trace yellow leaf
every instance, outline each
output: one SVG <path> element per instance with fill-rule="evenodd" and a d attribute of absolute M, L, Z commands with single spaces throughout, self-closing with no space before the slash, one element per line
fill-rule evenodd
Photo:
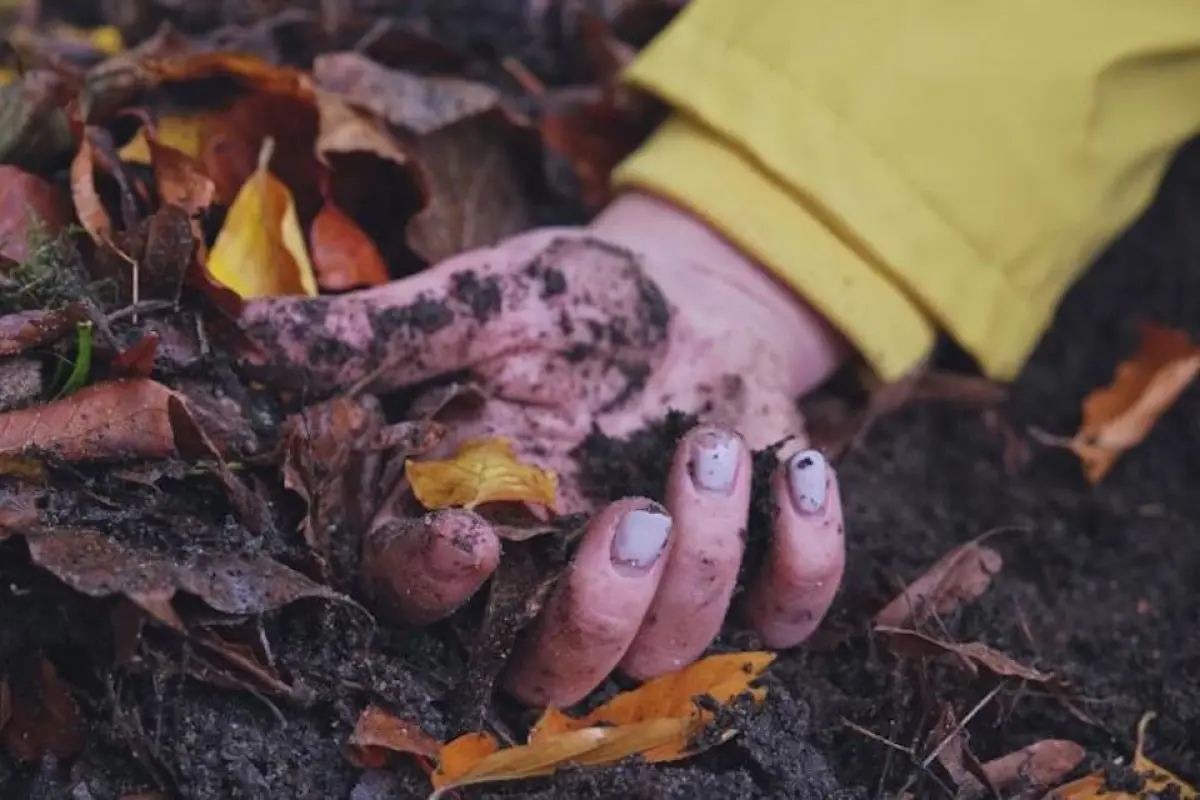
<path fill-rule="evenodd" d="M 1110 385 L 1093 391 L 1084 401 L 1081 428 L 1068 445 L 1082 461 L 1086 477 L 1094 484 L 1100 481 L 1122 453 L 1142 441 L 1158 419 L 1174 402 L 1200 371 L 1200 348 L 1193 344 L 1186 333 L 1153 324 L 1145 324 L 1139 349 L 1133 358 L 1120 364 Z"/>
<path fill-rule="evenodd" d="M 157 138 L 160 144 L 170 147 L 198 160 L 203 154 L 204 129 L 211 117 L 205 114 L 182 116 L 164 116 L 156 122 Z M 140 128 L 138 132 L 119 152 L 121 159 L 129 163 L 151 164 L 151 158 L 145 130 Z"/>
<path fill-rule="evenodd" d="M 657 678 L 634 690 L 621 694 L 583 718 L 572 718 L 553 708 L 548 708 L 530 734 L 527 745 L 502 749 L 489 734 L 468 734 L 445 745 L 439 753 L 439 767 L 432 777 L 436 797 L 452 788 L 491 781 L 504 781 L 548 775 L 563 765 L 594 766 L 614 763 L 635 754 L 650 762 L 684 759 L 735 736 L 737 731 L 728 729 L 701 741 L 696 738 L 712 720 L 712 712 L 700 707 L 694 699 L 705 695 L 724 705 L 747 692 L 760 703 L 766 692 L 749 686 L 775 658 L 773 653 L 755 652 L 711 656 L 675 673 Z"/>
<path fill-rule="evenodd" d="M 406 461 L 406 474 L 417 500 L 427 509 L 433 510 L 451 507 L 473 508 L 484 503 L 504 501 L 522 501 L 538 504 L 554 510 L 558 477 L 554 473 L 520 461 L 515 457 L 510 443 L 502 438 L 470 441 L 462 445 L 451 459 L 439 461 Z"/>
<path fill-rule="evenodd" d="M 267 170 L 273 143 L 268 138 L 264 143 L 257 169 L 238 192 L 210 254 L 208 269 L 214 279 L 244 298 L 251 298 L 301 294 L 314 296 L 319 292 L 290 190 Z"/>
<path fill-rule="evenodd" d="M 1158 765 L 1145 756 L 1144 748 L 1148 725 L 1155 715 L 1147 712 L 1138 723 L 1136 750 L 1131 767 L 1143 780 L 1142 790 L 1138 793 L 1131 793 L 1108 788 L 1104 771 L 1096 772 L 1051 791 L 1043 800 L 1136 800 L 1151 796 L 1176 798 L 1180 800 L 1197 800 L 1197 789 Z"/>

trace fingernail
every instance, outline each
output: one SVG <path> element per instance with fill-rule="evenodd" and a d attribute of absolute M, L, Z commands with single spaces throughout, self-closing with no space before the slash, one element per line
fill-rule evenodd
<path fill-rule="evenodd" d="M 827 487 L 827 463 L 823 455 L 815 450 L 805 450 L 793 456 L 788 465 L 788 483 L 793 504 L 802 513 L 810 515 L 820 513 L 825 506 Z"/>
<path fill-rule="evenodd" d="M 611 558 L 614 564 L 638 570 L 648 569 L 656 562 L 665 548 L 673 520 L 659 507 L 651 509 L 637 509 L 627 512 L 618 524 L 611 546 Z"/>
<path fill-rule="evenodd" d="M 736 437 L 726 431 L 714 429 L 697 435 L 693 439 L 691 446 L 691 456 L 689 467 L 693 483 L 699 488 L 707 491 L 727 493 L 733 489 L 739 461 L 739 445 Z"/>

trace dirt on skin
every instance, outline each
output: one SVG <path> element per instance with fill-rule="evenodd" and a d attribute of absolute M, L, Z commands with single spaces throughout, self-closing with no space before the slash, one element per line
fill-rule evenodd
<path fill-rule="evenodd" d="M 568 770 L 551 778 L 461 790 L 461 797 L 824 798 L 894 797 L 903 787 L 919 798 L 953 797 L 943 774 L 844 724 L 849 721 L 904 748 L 923 742 L 943 701 L 963 716 L 995 687 L 993 680 L 940 665 L 898 661 L 869 630 L 871 615 L 948 550 L 994 528 L 1006 528 L 988 543 L 1003 553 L 1005 565 L 984 595 L 941 621 L 949 638 L 981 641 L 1025 663 L 1069 678 L 1089 724 L 1035 684 L 1005 686 L 968 724 L 971 748 L 984 761 L 1046 738 L 1072 739 L 1089 749 L 1087 767 L 1108 766 L 1114 786 L 1130 780 L 1119 766 L 1133 751 L 1135 724 L 1144 711 L 1155 710 L 1148 755 L 1193 783 L 1200 781 L 1200 558 L 1200 388 L 1191 388 L 1163 418 L 1144 444 L 1127 454 L 1100 487 L 1089 487 L 1071 454 L 1042 448 L 1014 475 L 1004 468 L 1002 437 L 975 412 L 934 405 L 914 407 L 882 420 L 859 447 L 839 461 L 850 552 L 845 585 L 821 632 L 806 646 L 782 653 L 768 674 L 769 700 L 759 709 L 737 709 L 739 737 L 686 763 Z M 454 733 L 453 706 L 482 604 L 476 602 L 448 623 L 413 632 L 374 623 L 353 605 L 306 599 L 245 623 L 272 648 L 275 669 L 296 691 L 292 701 L 192 679 L 201 651 L 147 627 L 147 645 L 132 663 L 115 650 L 113 602 L 87 599 L 30 564 L 23 540 L 0 543 L 0 662 L 15 692 L 37 684 L 27 672 L 31 654 L 44 654 L 71 688 L 86 728 L 80 757 L 24 765 L 0 747 L 0 797 L 113 799 L 157 787 L 186 798 L 408 798 L 428 795 L 429 781 L 413 760 L 401 758 L 386 770 L 364 771 L 347 762 L 342 747 L 364 705 L 374 701 L 441 738 Z M 1016 387 L 1004 415 L 1011 423 L 1066 434 L 1076 429 L 1082 396 L 1111 379 L 1113 365 L 1135 349 L 1138 322 L 1148 319 L 1200 332 L 1200 144 L 1182 155 L 1153 208 L 1074 289 Z M 100 473 L 70 471 L 57 475 L 51 504 L 65 522 L 96 524 L 121 542 L 151 549 L 265 555 L 301 569 L 307 554 L 293 527 L 252 534 L 234 523 L 219 488 L 191 481 L 162 492 L 119 485 Z M 673 417 L 627 444 L 593 439 L 585 452 L 593 489 L 612 498 L 633 492 L 659 497 L 670 446 L 687 427 L 687 419 Z M 485 714 L 486 724 L 520 739 L 534 714 L 501 697 Z M 494 3 L 496 19 L 476 18 L 473 29 L 517 27 L 516 3 Z M 751 553 L 764 542 L 770 509 L 760 493 L 749 530 Z M 753 648 L 757 643 L 733 624 L 714 649 Z M 513 35 L 553 67 L 566 70 L 551 44 Z M 463 285 L 465 306 L 487 308 L 487 287 Z M 625 685 L 616 677 L 598 693 L 609 694 Z M 114 501 L 97 511 L 96 496 Z"/>

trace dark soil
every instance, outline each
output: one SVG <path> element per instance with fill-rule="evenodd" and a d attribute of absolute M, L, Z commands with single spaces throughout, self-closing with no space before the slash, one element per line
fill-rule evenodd
<path fill-rule="evenodd" d="M 1007 683 L 968 725 L 972 751 L 985 762 L 1044 738 L 1072 739 L 1089 749 L 1089 768 L 1129 759 L 1137 720 L 1146 711 L 1158 711 L 1149 740 L 1150 757 L 1194 783 L 1200 779 L 1200 393 L 1190 389 L 1099 487 L 1089 487 L 1070 453 L 1039 448 L 1015 474 L 1004 468 L 1003 440 L 978 412 L 945 405 L 914 406 L 884 419 L 839 464 L 850 552 L 845 586 L 821 634 L 810 644 L 782 654 L 767 676 L 770 698 L 760 710 L 739 710 L 741 736 L 687 763 L 567 771 L 549 779 L 461 791 L 462 797 L 696 797 L 860 798 L 893 796 L 904 787 L 920 798 L 953 797 L 944 776 L 902 752 L 843 724 L 848 721 L 904 748 L 921 746 L 942 702 L 962 716 L 996 686 L 993 680 L 932 664 L 897 660 L 869 630 L 871 615 L 948 550 L 992 529 L 1007 528 L 990 540 L 1006 564 L 984 596 L 943 620 L 948 638 L 982 641 L 1029 665 L 1069 677 L 1076 691 L 1074 712 L 1038 685 Z M 465 669 L 464 622 L 411 632 L 372 624 L 353 606 L 305 600 L 250 622 L 273 647 L 276 670 L 300 690 L 292 702 L 187 678 L 195 651 L 148 628 L 140 659 L 116 669 L 110 605 L 74 593 L 28 562 L 23 542 L 3 543 L 0 558 L 0 659 L 17 691 L 24 685 L 12 666 L 34 651 L 46 654 L 72 688 L 87 724 L 85 751 L 77 759 L 29 767 L 0 750 L 0 796 L 108 799 L 162 785 L 187 798 L 405 798 L 426 796 L 429 781 L 413 760 L 399 759 L 386 771 L 365 772 L 347 762 L 341 749 L 361 709 L 371 700 L 422 724 L 436 737 L 450 734 L 454 690 Z M 1065 435 L 1077 427 L 1080 401 L 1136 346 L 1137 325 L 1143 318 L 1200 332 L 1200 153 L 1200 143 L 1183 153 L 1147 216 L 1109 250 L 1073 291 L 1015 389 L 1003 416 L 1021 430 L 1030 425 Z M 179 514 L 179 526 L 147 527 L 136 512 L 113 535 L 145 546 L 164 546 L 207 530 L 189 546 L 269 554 L 284 563 L 300 564 L 303 550 L 292 532 L 253 537 L 227 523 L 217 492 L 195 494 L 168 500 L 137 495 L 129 506 Z M 661 493 L 662 458 L 685 425 L 674 418 L 632 443 L 593 442 L 593 477 L 607 494 Z M 60 509 L 115 490 L 100 478 L 84 475 L 59 500 Z M 501 699 L 487 721 L 519 736 L 530 715 Z M 717 647 L 754 647 L 753 638 L 732 626 Z"/>

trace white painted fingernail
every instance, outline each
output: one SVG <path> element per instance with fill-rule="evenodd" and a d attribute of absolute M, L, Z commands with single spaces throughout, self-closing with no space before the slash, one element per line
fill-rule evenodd
<path fill-rule="evenodd" d="M 659 507 L 648 509 L 637 509 L 629 511 L 619 522 L 611 546 L 611 559 L 616 565 L 637 570 L 648 570 L 658 559 L 666 547 L 671 528 L 672 519 Z"/>
<path fill-rule="evenodd" d="M 817 450 L 805 450 L 794 455 L 788 465 L 788 482 L 791 498 L 794 505 L 801 513 L 812 515 L 821 512 L 825 506 L 828 483 L 826 458 Z"/>
<path fill-rule="evenodd" d="M 692 440 L 689 467 L 693 482 L 700 489 L 714 492 L 729 493 L 733 487 L 739 463 L 740 446 L 736 437 L 724 430 L 714 429 L 696 435 Z"/>

